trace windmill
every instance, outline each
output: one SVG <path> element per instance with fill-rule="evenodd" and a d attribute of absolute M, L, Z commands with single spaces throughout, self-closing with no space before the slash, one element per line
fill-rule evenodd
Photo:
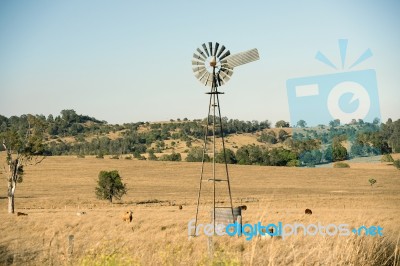
<path fill-rule="evenodd" d="M 213 196 L 212 219 L 215 233 L 216 220 L 218 213 L 223 213 L 228 214 L 229 221 L 234 221 L 234 214 L 227 161 L 227 156 L 225 148 L 225 142 L 223 132 L 223 126 L 220 107 L 219 94 L 225 94 L 217 89 L 228 82 L 233 74 L 233 68 L 246 64 L 259 59 L 259 55 L 257 49 L 253 49 L 231 55 L 224 45 L 220 45 L 217 41 L 216 43 L 208 42 L 208 46 L 205 42 L 193 53 L 192 64 L 194 74 L 197 79 L 206 86 L 211 87 L 210 91 L 206 93 L 210 95 L 209 104 L 204 140 L 202 161 L 196 211 L 195 228 L 197 228 L 200 200 L 202 189 L 202 181 L 210 181 L 213 183 Z M 216 142 L 217 130 L 216 132 L 217 122 L 222 143 L 222 149 L 224 162 L 225 178 L 216 178 Z M 212 128 L 212 179 L 204 180 L 205 156 L 207 153 L 207 138 L 209 131 L 209 126 L 212 121 Z M 226 183 L 229 197 L 229 206 L 216 205 L 216 183 Z"/>

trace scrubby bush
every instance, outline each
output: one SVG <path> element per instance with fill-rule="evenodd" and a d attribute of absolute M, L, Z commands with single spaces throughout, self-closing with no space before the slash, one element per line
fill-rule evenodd
<path fill-rule="evenodd" d="M 334 163 L 333 167 L 336 168 L 350 168 L 350 165 L 346 163 L 342 162 L 338 162 Z"/>
<path fill-rule="evenodd" d="M 148 160 L 157 160 L 158 159 L 156 155 L 155 156 L 154 151 L 149 151 L 148 154 Z"/>
<path fill-rule="evenodd" d="M 186 159 L 187 162 L 201 162 L 203 158 L 203 148 L 199 147 L 195 147 L 191 149 L 190 150 Z M 204 154 L 204 159 L 206 162 L 210 161 L 210 156 L 209 158 L 208 154 Z"/>
<path fill-rule="evenodd" d="M 294 160 L 290 160 L 287 164 L 286 166 L 291 167 L 298 167 L 300 165 L 300 161 L 296 159 L 292 159 Z"/>
<path fill-rule="evenodd" d="M 397 169 L 400 169 L 400 159 L 396 160 L 393 162 L 393 164 Z"/>
<path fill-rule="evenodd" d="M 226 162 L 229 164 L 236 164 L 237 162 L 236 156 L 234 152 L 233 151 L 229 149 L 225 149 Z M 218 163 L 225 163 L 224 157 L 224 153 L 222 149 L 216 156 L 215 161 Z"/>
<path fill-rule="evenodd" d="M 257 140 L 257 141 L 265 143 L 273 144 L 277 143 L 277 139 L 276 134 L 274 131 L 267 132 L 269 133 L 262 132 L 260 137 Z"/>
<path fill-rule="evenodd" d="M 168 154 L 164 154 L 161 156 L 160 156 L 158 160 L 163 161 L 180 161 L 182 160 L 181 155 L 180 153 L 173 153 L 169 155 Z"/>
<path fill-rule="evenodd" d="M 370 180 L 369 178 L 369 182 L 371 186 L 372 188 L 373 186 L 373 185 L 378 181 L 372 178 Z"/>
<path fill-rule="evenodd" d="M 389 154 L 384 154 L 381 159 L 381 162 L 394 162 L 394 161 L 393 157 Z"/>

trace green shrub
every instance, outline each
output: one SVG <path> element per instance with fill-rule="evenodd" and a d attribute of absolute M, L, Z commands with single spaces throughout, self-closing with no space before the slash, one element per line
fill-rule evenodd
<path fill-rule="evenodd" d="M 190 150 L 186 159 L 187 162 L 201 162 L 203 158 L 203 148 L 199 147 L 195 147 Z M 208 162 L 211 160 L 208 154 L 204 154 L 204 159 L 207 163 Z"/>
<path fill-rule="evenodd" d="M 381 159 L 381 162 L 394 162 L 394 161 L 393 157 L 389 154 L 384 154 Z"/>
<path fill-rule="evenodd" d="M 350 168 L 350 165 L 346 163 L 342 162 L 338 162 L 334 163 L 333 167 L 336 168 Z"/>
<path fill-rule="evenodd" d="M 225 150 L 226 162 L 229 164 L 236 164 L 237 162 L 237 160 L 235 154 L 232 150 L 226 148 Z M 216 154 L 216 158 L 215 159 L 216 163 L 225 163 L 224 154 L 223 149 Z"/>
<path fill-rule="evenodd" d="M 396 160 L 393 162 L 393 164 L 397 169 L 400 169 L 400 159 Z"/>
<path fill-rule="evenodd" d="M 142 157 L 141 153 L 139 151 L 135 151 L 133 154 L 134 158 L 139 159 Z"/>
<path fill-rule="evenodd" d="M 369 178 L 369 182 L 371 186 L 372 188 L 373 186 L 373 185 L 378 181 L 372 178 L 370 180 Z"/>
<path fill-rule="evenodd" d="M 300 161 L 296 159 L 292 159 L 294 160 L 290 160 L 287 164 L 288 167 L 298 167 L 300 165 Z"/>
<path fill-rule="evenodd" d="M 164 154 L 161 156 L 160 156 L 158 160 L 163 161 L 180 161 L 182 160 L 181 155 L 180 153 L 173 153 L 169 155 L 168 154 Z"/>
<path fill-rule="evenodd" d="M 158 159 L 156 155 L 155 156 L 154 151 L 153 149 L 149 149 L 148 152 L 148 160 L 153 160 L 153 161 Z"/>

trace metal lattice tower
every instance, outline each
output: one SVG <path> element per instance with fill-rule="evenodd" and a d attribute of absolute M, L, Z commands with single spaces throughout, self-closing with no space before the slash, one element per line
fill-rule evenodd
<path fill-rule="evenodd" d="M 202 184 L 203 181 L 210 181 L 213 183 L 213 196 L 212 219 L 215 233 L 216 219 L 216 210 L 220 208 L 227 208 L 231 209 L 232 219 L 234 218 L 232 196 L 231 192 L 229 175 L 223 130 L 223 126 L 220 106 L 219 95 L 225 93 L 218 91 L 218 88 L 226 83 L 232 76 L 234 67 L 242 65 L 259 59 L 259 55 L 257 49 L 253 49 L 243 52 L 231 55 L 229 50 L 217 43 L 208 42 L 208 48 L 206 43 L 202 44 L 201 48 L 198 48 L 193 55 L 192 64 L 194 73 L 197 79 L 206 86 L 210 86 L 211 90 L 206 93 L 210 95 L 209 104 L 204 140 L 202 161 L 197 203 L 195 224 L 195 228 L 197 228 L 201 194 L 203 189 Z M 222 150 L 224 162 L 224 178 L 216 178 L 216 146 L 217 128 L 218 126 L 222 144 Z M 212 121 L 212 179 L 204 180 L 205 160 L 207 152 L 207 146 L 209 130 L 209 126 Z M 216 205 L 217 194 L 216 187 L 217 182 L 226 184 L 229 197 L 229 206 Z"/>

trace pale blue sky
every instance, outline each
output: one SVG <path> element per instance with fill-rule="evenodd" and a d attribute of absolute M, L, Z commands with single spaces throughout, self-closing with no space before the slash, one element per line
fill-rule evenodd
<path fill-rule="evenodd" d="M 289 120 L 289 112 L 285 81 L 290 78 L 338 73 L 313 58 L 319 49 L 335 63 L 340 63 L 337 39 L 348 38 L 348 60 L 349 64 L 369 47 L 373 53 L 373 57 L 351 70 L 376 69 L 382 118 L 400 118 L 399 98 L 400 64 L 400 1 L 394 1 L 146 1 L 0 1 L 0 114 L 7 116 L 29 113 L 58 115 L 61 109 L 74 109 L 81 114 L 85 114 L 113 123 L 168 120 L 172 118 L 202 118 L 206 116 L 208 104 L 206 89 L 192 74 L 191 65 L 192 52 L 204 42 L 217 41 L 223 44 L 233 53 L 257 47 L 261 57 L 259 61 L 235 69 L 232 78 L 221 90 L 227 93 L 221 97 L 222 116 L 247 120 Z"/>

